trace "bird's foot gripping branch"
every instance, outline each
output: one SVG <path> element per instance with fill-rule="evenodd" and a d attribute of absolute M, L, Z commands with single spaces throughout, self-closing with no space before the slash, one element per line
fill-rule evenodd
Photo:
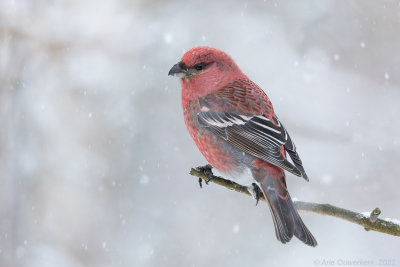
<path fill-rule="evenodd" d="M 205 183 L 207 184 L 213 179 L 217 177 L 213 175 L 212 169 L 213 167 L 209 164 L 206 165 L 197 167 L 196 170 L 203 173 L 207 176 L 207 179 L 204 179 Z M 201 189 L 202 187 L 202 183 L 203 179 L 199 178 L 199 183 Z"/>
<path fill-rule="evenodd" d="M 352 211 L 329 204 L 322 204 L 300 201 L 294 201 L 295 208 L 300 212 L 310 212 L 335 217 L 363 226 L 368 231 L 376 231 L 395 236 L 400 236 L 400 221 L 391 219 L 382 219 L 378 218 L 381 213 L 381 209 L 376 208 L 371 212 L 360 213 Z M 227 180 L 222 177 L 214 176 L 214 178 L 210 180 L 211 182 L 231 190 L 251 196 L 253 195 L 248 191 L 248 187 L 238 184 L 230 180 Z M 191 168 L 190 174 L 202 180 L 209 181 L 208 173 L 203 171 L 203 169 Z M 265 201 L 264 195 L 261 195 L 259 199 Z"/>

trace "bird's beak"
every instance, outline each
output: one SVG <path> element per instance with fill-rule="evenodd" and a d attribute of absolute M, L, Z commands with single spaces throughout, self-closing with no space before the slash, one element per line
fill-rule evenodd
<path fill-rule="evenodd" d="M 182 68 L 181 67 L 179 63 L 176 64 L 172 67 L 168 73 L 168 75 L 175 76 L 180 78 L 184 78 L 186 76 L 187 72 L 187 70 Z"/>

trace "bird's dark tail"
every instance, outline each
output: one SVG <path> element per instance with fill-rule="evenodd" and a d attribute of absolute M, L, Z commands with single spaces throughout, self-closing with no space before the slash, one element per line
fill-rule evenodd
<path fill-rule="evenodd" d="M 316 240 L 303 222 L 294 206 L 288 191 L 287 192 L 284 174 L 281 178 L 276 179 L 272 178 L 269 174 L 260 180 L 258 184 L 267 200 L 273 218 L 275 229 L 277 239 L 283 243 L 289 242 L 294 235 L 307 245 L 315 247 L 317 244 Z"/>

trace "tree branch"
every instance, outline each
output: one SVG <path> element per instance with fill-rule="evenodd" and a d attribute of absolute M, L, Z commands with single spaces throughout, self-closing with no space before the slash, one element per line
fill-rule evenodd
<path fill-rule="evenodd" d="M 370 214 L 355 212 L 328 204 L 322 204 L 299 201 L 294 201 L 294 204 L 297 210 L 301 212 L 311 212 L 331 216 L 349 221 L 350 222 L 363 226 L 367 231 L 372 230 L 396 236 L 400 236 L 400 223 L 397 223 L 389 219 L 379 219 L 378 217 L 381 212 L 379 208 L 375 208 Z M 240 185 L 232 181 L 214 175 L 210 181 L 231 190 L 251 196 L 246 186 Z M 207 174 L 203 170 L 191 168 L 190 174 L 199 178 L 199 182 L 204 181 L 208 182 L 209 178 Z M 260 196 L 260 200 L 265 201 L 264 196 Z"/>

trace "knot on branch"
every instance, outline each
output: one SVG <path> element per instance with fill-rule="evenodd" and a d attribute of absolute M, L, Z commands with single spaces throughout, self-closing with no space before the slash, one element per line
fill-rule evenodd
<path fill-rule="evenodd" d="M 381 213 L 381 210 L 379 208 L 375 208 L 371 213 L 370 215 L 370 219 L 371 223 L 375 223 L 378 218 L 378 217 Z"/>

